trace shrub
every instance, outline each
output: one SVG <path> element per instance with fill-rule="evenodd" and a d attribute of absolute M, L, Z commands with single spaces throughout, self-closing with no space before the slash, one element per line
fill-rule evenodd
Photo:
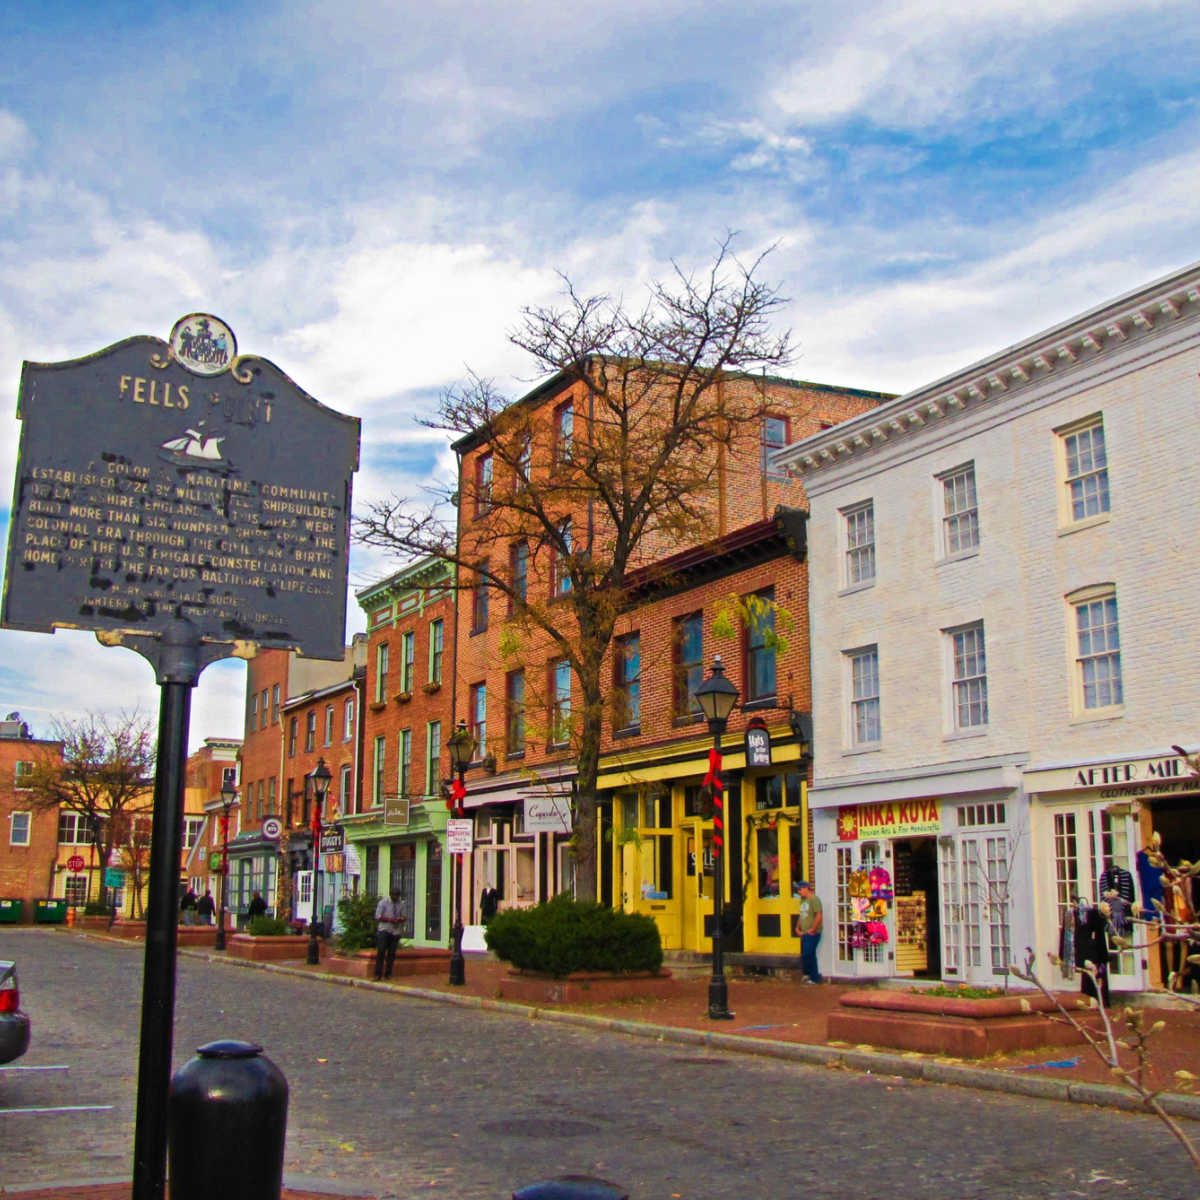
<path fill-rule="evenodd" d="M 619 912 L 594 902 L 574 900 L 565 893 L 531 909 L 515 909 L 498 912 L 485 927 L 485 940 L 489 950 L 519 969 L 560 977 L 579 971 L 621 972 L 656 971 L 661 967 L 663 956 L 658 926 L 649 916 Z"/>
<path fill-rule="evenodd" d="M 251 918 L 245 931 L 252 936 L 280 936 L 288 933 L 288 925 L 286 921 L 280 918 L 262 915 Z"/>
<path fill-rule="evenodd" d="M 83 910 L 84 916 L 109 916 L 111 912 L 110 906 L 103 902 L 93 900 L 85 903 Z"/>
<path fill-rule="evenodd" d="M 379 897 L 365 894 L 346 897 L 338 902 L 338 911 L 343 929 L 334 939 L 337 950 L 346 954 L 375 946 L 375 925 L 374 914 Z"/>

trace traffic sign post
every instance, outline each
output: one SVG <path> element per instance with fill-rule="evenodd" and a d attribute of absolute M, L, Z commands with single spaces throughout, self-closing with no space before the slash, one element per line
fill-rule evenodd
<path fill-rule="evenodd" d="M 70 871 L 77 872 L 84 870 L 85 866 L 85 860 L 82 856 L 75 854 L 68 858 L 66 866 Z"/>
<path fill-rule="evenodd" d="M 160 697 L 133 1159 L 132 1200 L 161 1200 L 165 1193 L 167 1119 L 176 977 L 177 896 L 191 694 L 205 665 L 232 656 L 251 657 L 258 645 L 298 651 L 310 658 L 340 660 L 344 651 L 351 485 L 358 464 L 359 421 L 321 405 L 267 359 L 239 353 L 232 328 L 210 314 L 191 313 L 177 321 L 168 339 L 138 335 L 71 362 L 24 363 L 17 408 L 21 425 L 0 626 L 33 631 L 92 630 L 103 645 L 133 648 L 154 666 Z"/>

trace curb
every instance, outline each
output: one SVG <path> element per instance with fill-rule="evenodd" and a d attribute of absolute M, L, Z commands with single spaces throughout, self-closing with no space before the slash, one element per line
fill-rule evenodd
<path fill-rule="evenodd" d="M 1122 1111 L 1154 1115 L 1136 1094 L 1118 1085 L 1068 1081 L 969 1066 L 954 1062 L 866 1049 L 768 1041 L 736 1035 L 656 1025 L 626 1019 L 527 1006 L 507 1001 L 451 994 L 438 990 L 311 972 L 276 963 L 229 959 L 215 952 L 181 949 L 178 954 L 242 967 L 260 969 L 341 986 L 365 988 L 411 998 L 613 1032 L 625 1035 L 737 1053 L 782 1059 L 814 1066 L 915 1079 L 930 1083 L 1110 1108 Z M 1155 1099 L 1170 1117 L 1200 1121 L 1200 1095 L 1160 1092 Z M 85 934 L 122 942 L 107 935 Z"/>

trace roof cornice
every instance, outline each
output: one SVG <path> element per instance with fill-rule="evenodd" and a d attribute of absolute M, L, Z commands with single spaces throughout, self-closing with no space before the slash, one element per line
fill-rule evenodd
<path fill-rule="evenodd" d="M 1200 318 L 1200 262 L 1194 264 L 1110 301 L 962 369 L 781 450 L 773 456 L 775 462 L 802 476 L 809 475 L 966 411 L 1004 400 L 1012 400 L 1050 378 L 1065 376 Z"/>
<path fill-rule="evenodd" d="M 431 555 L 422 558 L 380 581 L 367 586 L 355 593 L 355 599 L 362 608 L 372 607 L 382 600 L 413 591 L 418 591 L 453 581 L 453 567 L 444 560 Z"/>

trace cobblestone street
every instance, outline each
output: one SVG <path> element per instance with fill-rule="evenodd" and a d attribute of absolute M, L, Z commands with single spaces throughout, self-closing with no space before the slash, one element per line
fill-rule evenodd
<path fill-rule="evenodd" d="M 638 1200 L 738 1196 L 841 1196 L 877 1194 L 882 1177 L 911 1197 L 1192 1197 L 1197 1177 L 1165 1129 L 1152 1118 L 875 1075 L 837 1071 L 650 1040 L 181 956 L 179 969 L 175 1061 L 180 1066 L 199 1044 L 223 1036 L 260 1042 L 286 1075 L 291 1089 L 285 1168 L 291 1186 L 392 1197 L 441 1195 L 469 1200 L 507 1197 L 516 1187 L 571 1172 L 612 1179 Z M 72 1180 L 129 1179 L 143 947 L 43 930 L 0 932 L 0 956 L 18 959 L 24 1006 L 35 1022 L 33 1046 L 21 1065 L 67 1065 L 71 1070 L 0 1075 L 0 1183 L 11 1189 Z M 39 1106 L 113 1106 L 35 1116 L 9 1110 Z"/>

